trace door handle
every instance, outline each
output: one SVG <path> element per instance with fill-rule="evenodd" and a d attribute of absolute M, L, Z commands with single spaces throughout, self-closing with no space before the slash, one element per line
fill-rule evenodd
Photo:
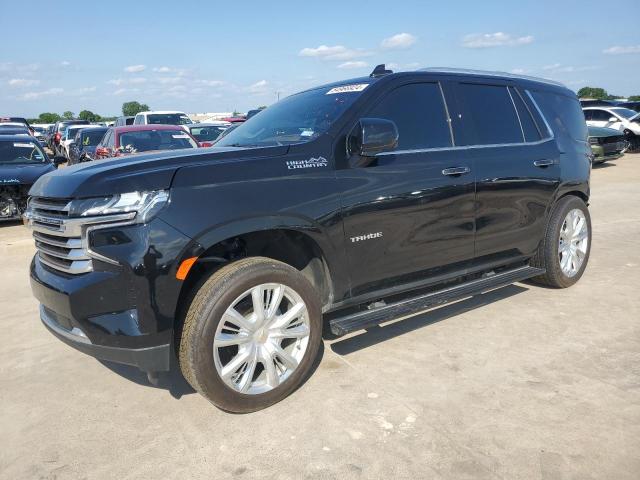
<path fill-rule="evenodd" d="M 542 160 L 537 160 L 533 162 L 533 164 L 534 166 L 542 168 L 550 166 L 556 163 L 554 162 L 556 161 L 549 159 L 544 159 Z"/>
<path fill-rule="evenodd" d="M 442 170 L 442 174 L 448 176 L 457 176 L 469 173 L 471 171 L 469 167 L 453 167 L 451 168 L 447 168 Z"/>

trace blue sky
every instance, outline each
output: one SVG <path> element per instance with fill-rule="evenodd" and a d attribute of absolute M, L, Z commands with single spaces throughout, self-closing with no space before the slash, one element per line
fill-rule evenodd
<path fill-rule="evenodd" d="M 30 0 L 27 8 L 19 2 L 0 2 L 0 30 L 5 38 L 0 44 L 0 114 L 34 116 L 41 112 L 88 109 L 105 116 L 118 114 L 124 101 L 136 100 L 149 104 L 152 109 L 175 109 L 189 112 L 244 111 L 255 106 L 272 104 L 277 98 L 319 84 L 368 74 L 377 63 L 388 63 L 397 71 L 429 66 L 446 66 L 508 71 L 558 79 L 574 90 L 584 86 L 599 86 L 619 95 L 640 94 L 640 31 L 627 17 L 638 13 L 638 1 L 616 1 L 615 5 L 589 1 L 538 1 L 522 7 L 519 2 L 458 1 L 450 2 L 404 1 L 241 2 L 117 0 L 55 2 Z"/>

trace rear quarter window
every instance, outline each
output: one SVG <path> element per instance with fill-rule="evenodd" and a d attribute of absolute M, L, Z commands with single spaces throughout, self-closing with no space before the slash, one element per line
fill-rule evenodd
<path fill-rule="evenodd" d="M 547 121 L 555 133 L 561 135 L 568 136 L 574 140 L 579 141 L 586 142 L 588 134 L 585 118 L 580 104 L 577 99 L 564 95 L 551 92 L 541 91 L 532 91 L 532 96 L 541 109 Z"/>

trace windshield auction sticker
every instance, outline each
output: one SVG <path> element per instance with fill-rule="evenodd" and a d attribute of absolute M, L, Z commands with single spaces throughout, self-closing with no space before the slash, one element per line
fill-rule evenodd
<path fill-rule="evenodd" d="M 360 92 L 364 90 L 369 84 L 353 84 L 351 85 L 345 85 L 333 88 L 328 91 L 325 95 L 344 93 L 356 92 Z"/>

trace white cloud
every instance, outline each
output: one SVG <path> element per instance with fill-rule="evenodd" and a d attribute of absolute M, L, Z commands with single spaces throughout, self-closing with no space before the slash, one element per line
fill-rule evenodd
<path fill-rule="evenodd" d="M 217 87 L 221 86 L 225 83 L 224 82 L 219 80 L 197 80 L 196 83 L 197 83 L 204 86 L 213 87 Z"/>
<path fill-rule="evenodd" d="M 66 60 L 60 62 L 60 66 L 65 67 L 72 65 L 70 64 L 72 63 Z"/>
<path fill-rule="evenodd" d="M 16 79 L 11 79 L 7 82 L 9 86 L 16 87 L 22 87 L 38 85 L 41 82 L 38 80 L 30 79 L 14 78 Z"/>
<path fill-rule="evenodd" d="M 268 86 L 268 82 L 265 80 L 261 80 L 249 86 L 247 89 L 250 93 L 257 94 L 263 94 L 267 92 Z"/>
<path fill-rule="evenodd" d="M 516 37 L 503 32 L 495 32 L 497 33 L 477 34 L 470 34 L 463 37 L 462 42 L 462 46 L 468 48 L 487 48 L 503 46 L 518 46 L 533 43 L 534 37 L 530 35 L 520 37 Z"/>
<path fill-rule="evenodd" d="M 35 92 L 28 92 L 18 97 L 23 100 L 36 100 L 44 97 L 61 94 L 65 91 L 61 88 L 52 88 L 43 91 Z"/>
<path fill-rule="evenodd" d="M 594 66 L 577 66 L 565 65 L 558 63 L 554 64 L 546 65 L 542 67 L 542 70 L 551 72 L 556 73 L 568 73 L 588 71 L 595 70 L 600 67 Z"/>
<path fill-rule="evenodd" d="M 11 62 L 2 62 L 0 65 L 0 72 L 7 73 L 15 72 L 16 73 L 30 73 L 39 70 L 40 65 L 36 63 L 28 64 L 15 64 Z"/>
<path fill-rule="evenodd" d="M 125 83 L 125 80 L 119 78 L 117 79 L 112 79 L 107 81 L 106 83 L 109 84 L 117 86 L 119 86 Z"/>
<path fill-rule="evenodd" d="M 385 49 L 403 49 L 407 48 L 411 46 L 417 41 L 417 37 L 411 34 L 407 33 L 400 33 L 384 39 L 381 43 L 381 47 Z"/>
<path fill-rule="evenodd" d="M 523 68 L 516 68 L 512 69 L 508 72 L 510 73 L 518 75 L 522 75 L 528 73 L 528 70 L 527 70 Z"/>
<path fill-rule="evenodd" d="M 615 55 L 626 54 L 636 54 L 640 53 L 640 45 L 632 45 L 628 46 L 613 46 L 602 51 L 605 54 Z"/>
<path fill-rule="evenodd" d="M 96 86 L 92 86 L 90 87 L 84 87 L 77 90 L 77 93 L 82 94 L 80 95 L 94 92 L 97 90 Z"/>
<path fill-rule="evenodd" d="M 183 79 L 180 77 L 161 77 L 157 79 L 158 82 L 162 84 L 175 84 L 181 82 Z"/>
<path fill-rule="evenodd" d="M 114 96 L 118 96 L 122 95 L 126 93 L 135 93 L 141 91 L 137 88 L 122 88 L 115 90 L 113 93 Z"/>
<path fill-rule="evenodd" d="M 131 84 L 142 84 L 147 82 L 147 79 L 143 77 L 134 77 L 129 80 L 130 85 Z"/>
<path fill-rule="evenodd" d="M 368 66 L 367 62 L 361 61 L 348 61 L 343 63 L 342 63 L 336 68 L 345 69 L 349 69 L 364 68 Z"/>
<path fill-rule="evenodd" d="M 128 73 L 138 73 L 143 71 L 147 68 L 146 67 L 145 65 L 131 65 L 133 66 L 128 66 L 124 68 L 124 71 Z"/>
<path fill-rule="evenodd" d="M 316 48 L 304 48 L 299 52 L 299 56 L 308 57 L 316 57 L 325 60 L 330 60 L 345 61 L 370 55 L 371 53 L 361 49 L 350 49 L 340 45 L 332 46 L 321 45 Z"/>
<path fill-rule="evenodd" d="M 160 66 L 162 67 L 154 67 L 153 70 L 154 72 L 163 73 L 168 73 L 172 71 L 173 70 L 169 67 L 165 66 Z"/>

